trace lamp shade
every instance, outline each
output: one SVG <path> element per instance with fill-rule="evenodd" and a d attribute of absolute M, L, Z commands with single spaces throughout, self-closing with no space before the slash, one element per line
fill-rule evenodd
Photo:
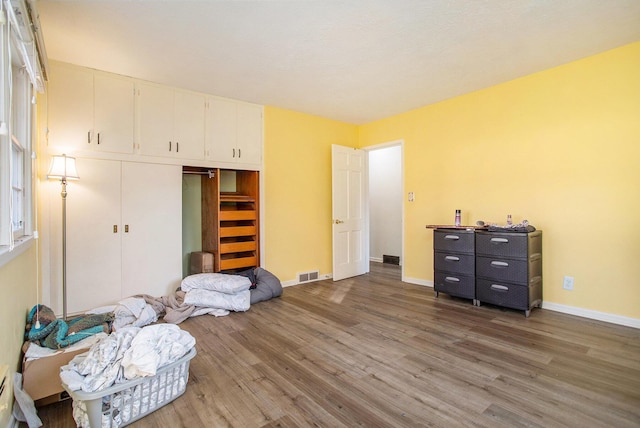
<path fill-rule="evenodd" d="M 49 179 L 55 179 L 68 180 L 79 179 L 79 177 L 76 168 L 75 158 L 66 156 L 65 154 L 58 156 L 53 156 L 51 162 L 50 168 L 47 177 Z"/>

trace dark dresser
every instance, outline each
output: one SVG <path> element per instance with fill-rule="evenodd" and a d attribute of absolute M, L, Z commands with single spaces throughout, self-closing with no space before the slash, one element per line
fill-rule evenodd
<path fill-rule="evenodd" d="M 542 302 L 542 232 L 519 233 L 475 231 L 475 273 L 476 277 L 475 302 L 478 306 L 483 302 L 526 311 L 525 314 L 528 318 L 531 309 L 536 306 L 540 307 Z"/>
<path fill-rule="evenodd" d="M 473 230 L 455 229 L 441 229 L 434 230 L 434 290 L 437 298 L 439 291 L 450 295 L 464 298 L 473 299 L 475 305 L 476 294 L 475 287 L 475 235 Z"/>

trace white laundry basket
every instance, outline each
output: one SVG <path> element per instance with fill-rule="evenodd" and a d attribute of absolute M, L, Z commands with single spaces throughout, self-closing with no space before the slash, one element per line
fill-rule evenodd
<path fill-rule="evenodd" d="M 77 407 L 84 409 L 90 428 L 115 428 L 125 426 L 145 416 L 177 398 L 184 393 L 188 381 L 189 367 L 190 360 L 196 355 L 195 346 L 184 356 L 178 360 L 159 369 L 155 376 L 138 378 L 111 386 L 102 390 L 93 392 L 71 391 L 64 382 L 62 385 L 74 401 L 74 419 L 76 416 Z"/>

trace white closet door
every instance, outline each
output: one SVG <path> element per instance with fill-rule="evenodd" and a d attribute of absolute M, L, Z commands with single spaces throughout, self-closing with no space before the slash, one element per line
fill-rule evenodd
<path fill-rule="evenodd" d="M 260 165 L 262 160 L 263 121 L 262 114 L 263 109 L 262 106 L 240 103 L 238 103 L 237 110 L 237 140 L 238 156 L 236 160 L 241 163 L 247 163 Z"/>
<path fill-rule="evenodd" d="M 140 154 L 155 156 L 175 156 L 175 142 L 173 138 L 173 130 L 174 126 L 173 121 L 174 93 L 173 89 L 156 85 L 141 83 L 137 83 L 138 97 L 138 128 L 139 136 Z"/>
<path fill-rule="evenodd" d="M 65 66 L 57 64 L 52 64 L 48 90 L 48 145 L 51 153 L 56 154 L 64 153 L 71 154 L 80 151 L 90 150 L 93 130 L 93 74 L 87 69 Z"/>
<path fill-rule="evenodd" d="M 230 162 L 235 162 L 237 158 L 237 103 L 233 101 L 213 98 L 209 99 L 209 108 L 207 112 L 206 155 L 207 160 Z"/>
<path fill-rule="evenodd" d="M 181 166 L 122 162 L 122 293 L 123 297 L 144 293 L 155 297 L 164 296 L 174 292 L 179 285 L 182 277 L 182 247 L 181 243 L 182 223 L 182 208 L 181 187 L 182 173 Z"/>
<path fill-rule="evenodd" d="M 69 314 L 79 313 L 96 307 L 114 303 L 121 299 L 121 268 L 120 191 L 121 163 L 117 161 L 96 160 L 76 158 L 79 181 L 69 181 L 67 188 L 67 300 Z M 52 251 L 56 258 L 56 266 L 61 266 L 61 240 Z M 52 225 L 52 229 L 62 228 L 60 223 Z M 114 233 L 114 226 L 118 227 Z"/>
<path fill-rule="evenodd" d="M 176 156 L 189 159 L 204 159 L 205 126 L 205 96 L 189 92 L 179 91 L 175 91 L 174 96 L 174 138 L 176 145 Z"/>
<path fill-rule="evenodd" d="M 94 124 L 94 136 L 93 143 L 94 149 L 107 152 L 128 153 L 133 153 L 134 129 L 134 85 L 133 80 L 115 77 L 106 74 L 96 73 L 94 77 L 94 109 L 95 113 Z"/>

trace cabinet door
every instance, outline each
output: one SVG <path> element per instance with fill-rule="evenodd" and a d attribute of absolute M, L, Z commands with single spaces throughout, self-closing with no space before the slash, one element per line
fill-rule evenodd
<path fill-rule="evenodd" d="M 182 187 L 182 173 L 181 166 L 122 162 L 122 216 L 123 222 L 122 257 L 122 293 L 124 297 L 142 293 L 151 295 L 155 297 L 164 296 L 174 292 L 179 285 L 182 277 L 182 200 L 181 195 Z"/>
<path fill-rule="evenodd" d="M 207 114 L 206 151 L 206 159 L 209 160 L 227 162 L 234 162 L 236 154 L 237 128 L 237 103 L 233 101 L 213 98 L 210 98 Z"/>
<path fill-rule="evenodd" d="M 204 159 L 205 107 L 205 98 L 203 95 L 180 91 L 175 91 L 174 96 L 174 139 L 176 144 L 175 153 L 179 158 L 196 159 Z"/>
<path fill-rule="evenodd" d="M 139 150 L 141 154 L 155 156 L 173 156 L 175 148 L 175 141 L 173 141 L 173 119 L 174 93 L 173 89 L 149 84 L 141 83 L 137 85 L 139 103 L 138 108 Z"/>
<path fill-rule="evenodd" d="M 62 153 L 72 153 L 90 149 L 91 139 L 91 134 L 93 130 L 93 73 L 89 70 L 76 67 L 71 67 L 53 63 L 51 66 L 48 87 L 48 144 L 51 153 L 57 154 Z"/>
<path fill-rule="evenodd" d="M 134 128 L 134 84 L 132 80 L 109 76 L 98 73 L 94 75 L 94 130 L 93 147 L 100 151 L 120 153 L 133 153 Z"/>
<path fill-rule="evenodd" d="M 262 160 L 263 120 L 262 111 L 262 107 L 250 104 L 238 103 L 237 108 L 237 143 L 238 155 L 236 159 L 240 163 L 260 164 Z"/>
<path fill-rule="evenodd" d="M 120 196 L 121 178 L 120 162 L 112 161 L 76 158 L 79 181 L 69 181 L 67 188 L 67 297 L 69 315 L 100 306 L 117 303 L 121 298 L 121 261 Z M 52 252 L 56 259 L 51 266 L 62 266 L 61 255 L 61 238 L 52 239 Z M 54 236 L 60 237 L 61 221 L 51 225 Z M 60 183 L 50 182 L 55 185 L 57 201 L 61 200 L 59 193 Z M 58 208 L 52 207 L 52 216 L 60 216 Z M 63 289 L 60 283 L 56 290 Z"/>

